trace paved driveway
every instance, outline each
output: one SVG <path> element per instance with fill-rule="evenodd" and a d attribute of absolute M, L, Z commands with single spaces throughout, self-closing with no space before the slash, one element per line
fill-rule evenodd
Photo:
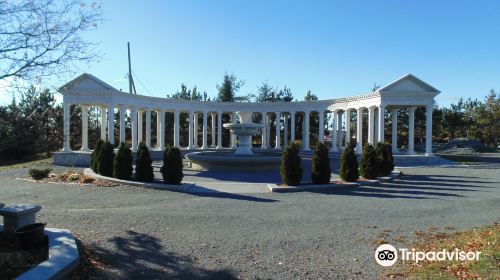
<path fill-rule="evenodd" d="M 479 166 L 463 167 L 405 169 L 405 175 L 395 181 L 378 186 L 308 193 L 237 195 L 188 194 L 123 186 L 111 188 L 82 187 L 59 184 L 41 184 L 14 179 L 26 176 L 27 171 L 22 169 L 0 173 L 0 201 L 7 204 L 20 203 L 37 203 L 43 205 L 39 220 L 53 227 L 67 228 L 79 234 L 83 243 L 95 250 L 98 257 L 110 266 L 98 276 L 104 278 L 170 278 L 185 279 L 208 278 L 216 279 L 255 278 L 289 279 L 376 278 L 382 271 L 373 259 L 374 241 L 385 234 L 388 241 L 398 246 L 410 246 L 416 231 L 425 230 L 432 226 L 460 229 L 489 224 L 500 219 L 500 180 L 499 163 Z"/>

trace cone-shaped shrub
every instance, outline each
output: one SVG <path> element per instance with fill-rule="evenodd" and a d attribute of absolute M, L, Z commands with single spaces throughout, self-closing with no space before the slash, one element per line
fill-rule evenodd
<path fill-rule="evenodd" d="M 180 184 L 182 180 L 183 176 L 183 172 L 182 168 L 183 168 L 182 160 L 180 150 L 176 147 L 168 146 L 163 155 L 163 166 L 161 167 L 161 171 L 164 182 L 168 184 Z"/>
<path fill-rule="evenodd" d="M 121 143 L 119 147 L 118 151 L 114 159 L 114 164 L 113 177 L 120 179 L 124 179 L 126 180 L 130 179 L 133 170 L 132 163 L 132 154 L 131 150 L 125 143 Z"/>
<path fill-rule="evenodd" d="M 360 164 L 360 175 L 367 179 L 375 179 L 379 176 L 380 170 L 379 165 L 380 161 L 377 153 L 371 144 L 368 144 L 364 146 L 362 153 Z"/>
<path fill-rule="evenodd" d="M 379 164 L 380 168 L 380 176 L 387 176 L 391 174 L 391 173 L 394 169 L 394 158 L 392 152 L 392 148 L 390 144 L 384 143 L 382 143 L 378 142 L 376 146 L 376 151 L 378 155 L 380 162 Z"/>
<path fill-rule="evenodd" d="M 294 142 L 287 146 L 282 155 L 280 172 L 282 180 L 285 185 L 291 186 L 295 186 L 299 185 L 302 178 L 301 156 L 299 154 L 300 145 Z"/>
<path fill-rule="evenodd" d="M 346 147 L 343 151 L 341 156 L 340 163 L 340 170 L 339 174 L 341 179 L 344 181 L 351 182 L 355 181 L 359 178 L 358 163 L 356 156 L 353 149 L 349 147 Z"/>
<path fill-rule="evenodd" d="M 324 143 L 318 142 L 315 148 L 314 154 L 312 159 L 312 163 L 311 178 L 314 184 L 326 184 L 330 182 L 331 170 L 330 165 L 330 161 L 328 153 L 328 147 Z"/>
<path fill-rule="evenodd" d="M 145 143 L 141 142 L 139 145 L 136 156 L 136 161 L 135 178 L 139 180 L 146 181 L 152 181 L 154 177 L 152 165 L 152 161 L 150 155 L 150 153 Z"/>
<path fill-rule="evenodd" d="M 95 172 L 97 173 L 97 159 L 104 142 L 104 141 L 100 139 L 96 142 L 96 146 L 94 150 L 91 154 L 91 164 L 90 168 Z"/>
<path fill-rule="evenodd" d="M 112 177 L 113 173 L 114 153 L 114 148 L 112 144 L 107 141 L 102 144 L 102 146 L 100 152 L 98 153 L 97 160 L 97 169 L 98 173 L 104 176 Z"/>

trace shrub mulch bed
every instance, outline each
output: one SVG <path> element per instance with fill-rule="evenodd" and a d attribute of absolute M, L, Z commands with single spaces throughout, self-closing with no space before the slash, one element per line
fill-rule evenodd
<path fill-rule="evenodd" d="M 85 175 L 80 171 L 69 170 L 61 172 L 51 172 L 46 179 L 35 180 L 39 182 L 60 183 L 64 183 L 82 185 L 89 185 L 99 187 L 113 187 L 118 186 L 121 184 L 103 180 L 95 179 L 91 177 Z"/>
<path fill-rule="evenodd" d="M 48 240 L 44 245 L 39 248 L 27 250 L 23 250 L 17 243 L 15 236 L 9 236 L 2 232 L 0 232 L 0 279 L 13 279 L 19 276 L 33 267 L 48 259 Z"/>

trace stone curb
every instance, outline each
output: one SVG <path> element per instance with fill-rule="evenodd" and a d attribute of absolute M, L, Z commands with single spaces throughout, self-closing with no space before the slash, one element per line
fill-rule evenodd
<path fill-rule="evenodd" d="M 380 177 L 375 180 L 368 180 L 360 182 L 349 182 L 337 184 L 327 184 L 317 185 L 313 184 L 297 186 L 289 186 L 283 187 L 276 184 L 268 184 L 268 188 L 269 188 L 271 192 L 276 192 L 280 193 L 291 192 L 313 191 L 324 190 L 328 190 L 337 188 L 342 187 L 349 187 L 368 186 L 373 185 L 392 180 L 399 177 L 401 175 L 401 171 L 395 170 L 389 176 L 385 177 Z"/>
<path fill-rule="evenodd" d="M 44 230 L 48 237 L 49 255 L 47 260 L 39 264 L 16 278 L 17 280 L 54 279 L 62 279 L 75 269 L 79 265 L 80 258 L 74 237 L 69 230 L 52 228 L 48 228 Z"/>
<path fill-rule="evenodd" d="M 193 186 L 193 183 L 183 183 L 179 185 L 172 185 L 163 183 L 151 182 L 143 182 L 127 180 L 123 180 L 111 177 L 104 176 L 97 174 L 90 168 L 85 168 L 83 174 L 96 179 L 104 180 L 116 183 L 127 185 L 142 187 L 146 188 L 166 190 L 181 192 L 187 192 L 187 189 Z"/>

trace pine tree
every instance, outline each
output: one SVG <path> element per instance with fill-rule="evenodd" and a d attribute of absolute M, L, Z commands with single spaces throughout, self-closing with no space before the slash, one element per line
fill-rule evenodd
<path fill-rule="evenodd" d="M 375 150 L 371 144 L 368 144 L 364 146 L 362 153 L 360 164 L 360 175 L 367 179 L 375 179 L 379 176 L 380 170 L 379 165 L 380 161 L 376 151 Z"/>
<path fill-rule="evenodd" d="M 96 146 L 94 150 L 91 154 L 91 161 L 90 166 L 93 171 L 95 172 L 99 171 L 97 169 L 97 159 L 102 147 L 104 143 L 104 141 L 100 139 L 96 142 Z"/>
<path fill-rule="evenodd" d="M 184 175 L 183 176 L 183 167 L 181 155 L 179 148 L 168 146 L 164 153 L 163 158 L 163 166 L 161 167 L 161 171 L 164 182 L 168 184 L 180 184 Z"/>
<path fill-rule="evenodd" d="M 340 165 L 340 178 L 344 181 L 351 182 L 355 181 L 359 178 L 358 165 L 357 159 L 353 149 L 349 147 L 346 147 L 343 151 L 341 156 Z"/>
<path fill-rule="evenodd" d="M 110 142 L 106 141 L 107 142 L 104 142 L 99 153 L 98 152 L 97 161 L 97 169 L 99 174 L 105 176 L 111 177 L 113 174 L 114 152 L 114 148 L 112 144 Z"/>
<path fill-rule="evenodd" d="M 135 178 L 139 180 L 146 181 L 151 181 L 154 179 L 154 175 L 152 165 L 152 161 L 150 155 L 150 153 L 144 141 L 139 144 L 138 150 L 136 156 L 136 167 Z"/>
<path fill-rule="evenodd" d="M 380 176 L 387 176 L 391 174 L 391 173 L 394 169 L 394 158 L 392 152 L 392 146 L 386 143 L 382 143 L 378 142 L 376 146 L 376 151 L 380 161 L 379 165 L 380 169 Z"/>
<path fill-rule="evenodd" d="M 114 164 L 113 177 L 126 180 L 130 179 L 133 170 L 132 163 L 133 159 L 132 158 L 132 151 L 125 143 L 121 143 L 119 147 L 118 151 L 114 159 Z"/>
<path fill-rule="evenodd" d="M 314 184 L 326 184 L 330 182 L 331 172 L 329 155 L 328 154 L 328 148 L 324 143 L 318 142 L 315 148 L 314 154 L 312 159 L 312 163 L 311 178 Z"/>
<path fill-rule="evenodd" d="M 299 185 L 302 178 L 302 174 L 303 170 L 301 166 L 301 157 L 299 154 L 300 145 L 294 142 L 287 146 L 285 150 L 282 155 L 280 172 L 282 180 L 285 185 L 291 186 L 295 186 Z"/>

